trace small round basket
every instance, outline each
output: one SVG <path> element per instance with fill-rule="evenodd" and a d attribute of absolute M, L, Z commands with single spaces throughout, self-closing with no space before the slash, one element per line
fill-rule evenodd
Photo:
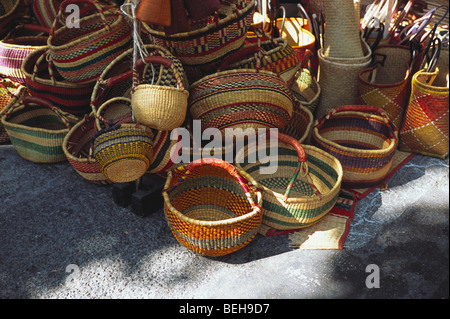
<path fill-rule="evenodd" d="M 260 192 L 248 188 L 246 183 L 233 165 L 221 160 L 212 158 L 204 158 L 190 163 L 168 172 L 167 180 L 163 192 L 165 215 L 172 233 L 179 242 L 189 249 L 202 255 L 213 256 L 221 256 L 237 251 L 250 243 L 256 235 L 262 218 L 261 205 L 262 197 Z"/>

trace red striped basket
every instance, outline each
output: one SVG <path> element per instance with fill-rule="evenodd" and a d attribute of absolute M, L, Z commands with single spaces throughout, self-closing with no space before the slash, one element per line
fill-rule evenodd
<path fill-rule="evenodd" d="M 387 113 L 379 107 L 363 105 L 345 105 L 336 107 L 314 123 L 312 135 L 312 144 L 334 156 L 341 162 L 344 172 L 342 183 L 342 188 L 352 189 L 366 188 L 379 185 L 383 182 L 392 165 L 392 160 L 398 146 L 398 131 L 389 119 Z"/>
<path fill-rule="evenodd" d="M 35 51 L 29 54 L 25 59 L 21 67 L 22 72 L 26 78 L 26 85 L 31 95 L 49 100 L 57 107 L 66 112 L 76 115 L 88 114 L 91 110 L 90 103 L 91 94 L 95 83 L 79 84 L 69 82 L 61 78 L 55 69 L 54 71 L 53 65 L 49 59 L 47 49 L 43 48 Z"/>

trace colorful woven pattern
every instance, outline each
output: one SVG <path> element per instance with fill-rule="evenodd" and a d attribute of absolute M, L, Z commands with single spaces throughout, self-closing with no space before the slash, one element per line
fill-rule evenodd
<path fill-rule="evenodd" d="M 245 182 L 232 165 L 217 159 L 202 159 L 169 172 L 163 194 L 165 204 L 164 209 L 169 226 L 173 234 L 178 241 L 189 249 L 202 255 L 215 256 L 221 256 L 237 251 L 250 243 L 254 238 L 261 223 L 262 214 L 260 206 L 262 198 L 260 192 L 247 189 Z"/>
<path fill-rule="evenodd" d="M 57 13 L 59 7 L 63 0 L 33 0 L 33 14 L 41 25 L 45 26 L 49 28 L 52 26 L 53 22 L 56 17 Z"/>
<path fill-rule="evenodd" d="M 284 128 L 278 131 L 283 134 L 288 135 L 294 138 L 300 143 L 308 142 L 312 126 L 314 121 L 313 114 L 299 102 L 297 101 L 295 102 L 291 119 L 288 123 Z"/>
<path fill-rule="evenodd" d="M 28 95 L 28 91 L 25 87 L 7 79 L 0 78 L 0 118 L 6 111 L 8 109 L 15 103 L 23 98 L 23 96 Z M 10 140 L 6 130 L 0 122 L 0 143 L 7 142 Z"/>
<path fill-rule="evenodd" d="M 82 115 L 91 112 L 90 101 L 94 83 L 82 84 L 75 84 L 61 79 L 57 73 L 53 71 L 52 64 L 46 60 L 47 53 L 44 49 L 34 51 L 27 56 L 22 65 L 22 72 L 26 78 L 26 85 L 31 95 L 37 97 L 45 99 L 52 102 L 55 106 L 66 112 L 76 115 Z"/>
<path fill-rule="evenodd" d="M 297 73 L 295 81 L 291 87 L 294 97 L 301 102 L 302 106 L 306 107 L 310 112 L 314 113 L 319 101 L 321 90 L 320 86 L 315 77 L 313 77 L 308 69 L 304 68 Z"/>
<path fill-rule="evenodd" d="M 80 28 L 70 28 L 66 26 L 62 27 L 55 31 L 55 29 L 62 17 L 62 11 L 59 11 L 58 15 L 53 24 L 48 41 L 49 48 L 54 65 L 63 78 L 70 82 L 83 83 L 94 81 L 100 75 L 107 65 L 123 52 L 130 48 L 132 43 L 131 30 L 128 23 L 119 11 L 112 10 L 103 12 L 101 5 L 95 2 L 93 2 L 100 13 L 90 15 L 79 20 Z"/>
<path fill-rule="evenodd" d="M 189 101 L 190 112 L 193 119 L 200 119 L 202 123 L 202 129 L 211 128 L 218 128 L 224 133 L 226 128 L 240 128 L 244 130 L 248 128 L 284 128 L 292 117 L 293 99 L 292 94 L 285 81 L 272 72 L 246 69 L 239 69 L 219 72 L 203 78 L 191 85 Z"/>
<path fill-rule="evenodd" d="M 299 170 L 299 155 L 291 139 L 289 144 L 280 140 L 278 145 L 277 166 L 276 174 L 265 174 L 260 168 L 268 165 L 257 161 L 253 162 L 248 160 L 257 149 L 251 145 L 240 151 L 236 157 L 236 164 L 240 173 L 263 192 L 263 224 L 278 230 L 289 230 L 298 229 L 310 226 L 321 220 L 334 207 L 340 191 L 343 172 L 340 163 L 336 158 L 317 148 L 309 145 L 301 145 L 306 155 L 306 160 Z M 289 197 L 286 196 L 290 188 Z"/>
<path fill-rule="evenodd" d="M 362 70 L 359 74 L 359 91 L 357 100 L 357 104 L 363 104 L 377 106 L 385 110 L 395 127 L 400 130 L 407 102 L 407 98 L 409 78 L 409 61 L 411 57 L 410 51 L 408 47 L 393 45 L 384 45 L 378 47 L 374 53 L 385 54 L 386 58 L 383 66 L 377 65 L 377 66 Z"/>
<path fill-rule="evenodd" d="M 413 76 L 412 83 L 412 92 L 402 127 L 400 131 L 400 137 L 399 148 L 402 150 L 436 157 L 445 158 L 449 152 L 449 88 L 444 77 L 445 73 L 443 71 L 440 78 L 437 78 L 439 71 L 428 73 L 423 70 L 418 72 Z"/>
<path fill-rule="evenodd" d="M 26 102 L 28 104 L 18 103 L 10 108 L 2 118 L 2 123 L 8 133 L 12 144 L 21 157 L 27 160 L 38 163 L 52 163 L 65 161 L 66 157 L 62 148 L 63 141 L 66 135 L 69 131 L 70 126 L 76 123 L 78 119 L 53 107 L 49 107 L 38 104 Z M 24 100 L 32 97 L 26 97 Z M 71 119 L 69 123 L 67 119 Z"/>
<path fill-rule="evenodd" d="M 88 116 L 86 116 L 75 125 L 73 126 L 64 139 L 62 147 L 67 159 L 77 173 L 86 180 L 95 184 L 108 184 L 110 183 L 99 169 L 94 157 L 90 154 L 91 142 L 92 137 L 96 131 L 95 126 L 95 118 L 92 113 Z"/>
<path fill-rule="evenodd" d="M 378 185 L 384 180 L 392 165 L 392 160 L 398 145 L 398 133 L 389 120 L 386 113 L 377 107 L 360 105 L 334 107 L 334 109 L 314 123 L 312 135 L 312 144 L 332 155 L 341 162 L 344 172 L 342 187 L 346 189 L 354 189 L 365 188 Z"/>
<path fill-rule="evenodd" d="M 106 178 L 112 182 L 117 183 L 134 181 L 141 177 L 148 170 L 153 152 L 153 135 L 150 129 L 136 124 L 119 124 L 112 127 L 100 131 L 94 134 L 93 138 L 94 156 L 100 171 L 104 174 Z"/>

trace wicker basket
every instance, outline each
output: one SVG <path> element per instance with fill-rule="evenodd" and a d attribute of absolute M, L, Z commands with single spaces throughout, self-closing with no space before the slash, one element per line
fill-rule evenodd
<path fill-rule="evenodd" d="M 130 48 L 132 44 L 131 28 L 120 11 L 113 8 L 109 8 L 99 3 L 92 0 L 66 0 L 61 4 L 56 17 L 50 30 L 50 35 L 48 39 L 48 45 L 52 60 L 57 70 L 65 80 L 76 83 L 84 83 L 95 82 L 97 78 L 111 61 L 112 62 L 118 55 Z M 84 17 L 79 20 L 79 27 L 70 27 L 65 25 L 63 14 L 65 7 L 72 3 L 79 4 L 84 3 L 93 6 L 97 9 L 98 13 L 89 15 Z M 60 23 L 64 26 L 59 27 Z"/>
<path fill-rule="evenodd" d="M 92 138 L 93 155 L 100 170 L 105 176 L 109 180 L 114 183 L 120 183 L 134 181 L 138 179 L 146 173 L 149 167 L 153 153 L 153 132 L 147 127 L 136 123 L 124 124 L 119 123 L 111 127 L 108 127 L 95 133 Z"/>
<path fill-rule="evenodd" d="M 296 75 L 295 79 L 291 88 L 294 98 L 300 101 L 302 105 L 307 108 L 310 112 L 314 114 L 317 107 L 318 106 L 321 93 L 321 89 L 319 84 L 316 79 L 307 68 L 303 69 L 298 71 Z"/>
<path fill-rule="evenodd" d="M 310 226 L 321 220 L 335 205 L 340 190 L 343 173 L 341 165 L 336 158 L 317 148 L 309 145 L 302 145 L 295 139 L 286 135 L 278 134 L 279 141 L 277 152 L 277 170 L 271 175 L 261 169 L 267 166 L 258 160 L 254 161 L 249 160 L 258 147 L 259 153 L 261 145 L 249 144 L 236 155 L 235 164 L 239 172 L 262 192 L 263 196 L 263 224 L 279 230 L 289 230 L 298 229 Z"/>
<path fill-rule="evenodd" d="M 291 136 L 295 139 L 300 143 L 304 143 L 308 144 L 309 139 L 311 130 L 314 120 L 313 114 L 309 110 L 309 109 L 303 106 L 303 104 L 296 100 L 295 102 L 291 119 L 288 123 L 284 128 L 279 130 L 280 133 Z"/>
<path fill-rule="evenodd" d="M 441 158 L 447 157 L 449 153 L 449 111 L 448 62 L 448 54 L 447 57 L 447 68 L 441 71 L 437 68 L 434 72 L 425 72 L 425 69 L 414 74 L 412 81 L 412 91 L 405 115 L 402 127 L 399 134 L 399 146 L 400 150 Z"/>
<path fill-rule="evenodd" d="M 260 191 L 250 190 L 233 165 L 217 159 L 206 159 L 198 160 L 169 172 L 163 193 L 165 215 L 172 233 L 179 242 L 196 253 L 209 256 L 221 256 L 235 252 L 247 245 L 253 240 L 261 223 L 262 213 L 260 208 L 262 197 Z"/>
<path fill-rule="evenodd" d="M 78 116 L 90 113 L 91 109 L 89 103 L 94 85 L 93 83 L 83 84 L 78 84 L 69 82 L 62 79 L 56 70 L 54 70 L 53 65 L 49 60 L 48 55 L 48 51 L 44 48 L 32 52 L 27 56 L 22 64 L 21 69 L 26 78 L 26 85 L 31 95 L 37 97 L 45 99 L 51 102 L 60 109 L 64 111 Z"/>
<path fill-rule="evenodd" d="M 8 79 L 0 78 L 0 119 L 5 111 L 8 109 L 14 104 L 21 100 L 25 95 L 28 95 L 28 92 L 25 86 L 19 84 Z M 3 126 L 0 121 L 0 143 L 10 142 L 10 140 L 7 132 Z"/>
<path fill-rule="evenodd" d="M 26 83 L 26 77 L 21 70 L 21 66 L 26 57 L 32 52 L 36 50 L 45 48 L 47 45 L 47 41 L 49 30 L 43 27 L 35 25 L 24 25 L 22 24 L 17 26 L 4 38 L 0 42 L 0 73 L 18 83 L 25 85 Z M 27 31 L 24 35 L 16 36 L 16 35 L 21 29 L 25 29 Z M 48 35 L 34 35 L 37 31 L 46 33 Z"/>
<path fill-rule="evenodd" d="M 68 161 L 79 175 L 87 181 L 97 184 L 103 185 L 112 183 L 103 175 L 90 151 L 92 138 L 95 132 L 97 132 L 94 113 L 90 113 L 73 126 L 64 138 L 62 146 L 65 155 Z"/>
<path fill-rule="evenodd" d="M 24 97 L 23 100 L 11 106 L 2 117 L 2 123 L 9 135 L 12 144 L 22 158 L 37 163 L 52 163 L 65 161 L 66 157 L 62 148 L 63 141 L 71 126 L 77 123 L 79 119 L 68 113 L 63 112 L 54 106 L 48 101 L 34 97 Z"/>
<path fill-rule="evenodd" d="M 389 119 L 385 111 L 378 107 L 363 105 L 346 105 L 335 108 L 314 123 L 312 135 L 312 144 L 334 156 L 341 162 L 344 172 L 342 187 L 348 189 L 355 189 L 366 188 L 381 185 L 391 168 L 393 157 L 397 149 L 398 141 L 398 132 Z"/>
<path fill-rule="evenodd" d="M 185 88 L 180 74 L 172 60 L 165 57 L 155 56 L 149 56 L 137 61 L 134 73 L 134 85 L 131 96 L 132 106 L 133 113 L 137 121 L 151 128 L 159 130 L 172 130 L 182 125 L 185 120 L 187 110 L 189 93 Z M 176 80 L 176 87 L 157 84 L 141 84 L 138 73 L 139 69 L 148 64 L 160 65 L 170 69 Z"/>

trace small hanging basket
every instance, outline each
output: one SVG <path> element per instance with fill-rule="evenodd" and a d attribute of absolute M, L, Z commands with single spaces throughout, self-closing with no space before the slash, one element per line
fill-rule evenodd
<path fill-rule="evenodd" d="M 262 191 L 263 197 L 263 224 L 279 230 L 293 230 L 310 226 L 321 220 L 335 206 L 341 186 L 343 173 L 341 165 L 337 159 L 329 154 L 313 146 L 300 144 L 297 140 L 289 136 L 278 133 L 279 142 L 275 159 L 277 165 L 275 173 L 269 173 L 262 170 L 268 166 L 259 160 L 253 161 L 249 159 L 263 148 L 270 148 L 269 144 L 263 145 L 249 144 L 238 152 L 235 159 L 236 166 L 241 175 L 247 179 L 256 187 Z"/>
<path fill-rule="evenodd" d="M 34 97 L 26 97 L 21 101 L 10 107 L 5 113 L 2 118 L 2 123 L 8 133 L 12 144 L 22 158 L 37 163 L 52 163 L 65 161 L 66 157 L 62 148 L 63 140 L 73 125 L 77 123 L 79 119 L 71 114 L 63 112 L 46 100 Z"/>
<path fill-rule="evenodd" d="M 221 256 L 235 252 L 247 245 L 253 240 L 261 223 L 262 213 L 260 208 L 262 197 L 260 192 L 249 188 L 244 180 L 233 165 L 219 159 L 205 158 L 193 162 L 169 172 L 163 193 L 165 215 L 172 233 L 179 242 L 191 250 L 200 254 L 210 256 Z"/>
<path fill-rule="evenodd" d="M 392 160 L 398 146 L 398 131 L 389 119 L 385 111 L 378 107 L 363 105 L 345 105 L 336 107 L 314 123 L 312 135 L 312 144 L 334 156 L 341 162 L 344 172 L 342 187 L 348 189 L 356 189 L 372 187 L 381 184 L 392 167 Z"/>

